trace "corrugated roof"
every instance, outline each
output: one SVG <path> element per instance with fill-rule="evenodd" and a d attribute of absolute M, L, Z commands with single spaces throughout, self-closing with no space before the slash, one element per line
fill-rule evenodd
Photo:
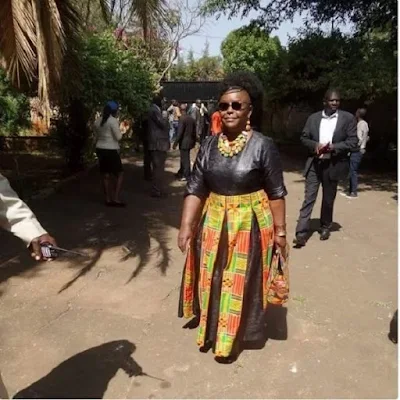
<path fill-rule="evenodd" d="M 173 98 L 179 102 L 193 102 L 197 99 L 207 102 L 211 100 L 217 100 L 219 93 L 219 85 L 220 81 L 173 81 L 169 82 L 162 82 L 163 90 L 163 96 L 170 102 Z"/>

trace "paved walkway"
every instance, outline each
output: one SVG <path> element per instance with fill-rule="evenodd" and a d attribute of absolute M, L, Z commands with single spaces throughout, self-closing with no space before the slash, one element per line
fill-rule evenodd
<path fill-rule="evenodd" d="M 171 196 L 164 201 L 148 197 L 148 188 L 141 178 L 140 161 L 126 160 L 126 200 L 130 203 L 127 209 L 105 209 L 99 197 L 100 187 L 96 170 L 80 181 L 67 185 L 61 192 L 32 204 L 42 222 L 57 238 L 61 246 L 87 252 L 91 256 L 88 260 L 77 257 L 62 258 L 52 263 L 37 264 L 31 261 L 20 243 L 9 235 L 1 233 L 0 270 L 0 368 L 11 395 L 29 397 L 188 398 L 327 398 L 391 398 L 397 396 L 397 347 L 387 338 L 390 320 L 397 308 L 397 204 L 395 183 L 378 177 L 365 177 L 359 199 L 351 201 L 339 195 L 336 204 L 336 230 L 329 241 L 322 243 L 315 233 L 305 249 L 291 251 L 292 297 L 287 309 L 287 341 L 285 337 L 285 315 L 275 315 L 276 325 L 271 325 L 271 338 L 263 350 L 245 351 L 235 365 L 218 365 L 211 354 L 200 354 L 195 343 L 196 330 L 182 329 L 185 321 L 176 318 L 179 286 L 184 258 L 175 246 L 181 211 L 183 184 L 171 181 L 179 160 L 170 157 Z M 303 192 L 303 183 L 298 167 L 285 162 L 285 177 L 289 192 L 287 210 L 289 232 L 293 231 Z M 139 366 L 149 375 L 132 378 L 128 374 Z"/>

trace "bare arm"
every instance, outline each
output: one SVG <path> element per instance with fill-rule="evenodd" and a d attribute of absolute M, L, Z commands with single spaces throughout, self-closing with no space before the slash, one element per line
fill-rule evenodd
<path fill-rule="evenodd" d="M 188 248 L 194 232 L 198 223 L 199 223 L 200 216 L 204 201 L 198 197 L 194 195 L 188 195 L 185 199 L 183 209 L 180 229 L 178 237 L 178 246 L 182 252 L 185 252 Z"/>
<path fill-rule="evenodd" d="M 270 200 L 270 208 L 273 216 L 275 231 L 285 231 L 286 229 L 286 211 L 285 198 L 281 198 L 274 200 Z"/>
<path fill-rule="evenodd" d="M 178 237 L 178 245 L 182 252 L 186 251 L 193 236 L 193 234 L 199 222 L 203 205 L 209 194 L 209 191 L 205 182 L 204 176 L 205 154 L 205 145 L 203 144 L 197 156 L 193 170 L 187 186 L 185 200 L 184 202 L 180 229 Z"/>
<path fill-rule="evenodd" d="M 204 201 L 198 197 L 194 195 L 188 195 L 185 199 L 183 207 L 181 222 L 181 226 L 185 226 L 193 228 L 198 224 L 200 215 Z"/>
<path fill-rule="evenodd" d="M 286 222 L 285 197 L 287 193 L 283 177 L 283 171 L 278 150 L 272 140 L 266 141 L 265 151 L 263 159 L 264 169 L 264 188 L 268 196 L 270 208 L 273 218 L 275 237 L 275 242 L 279 247 L 284 248 L 286 245 Z"/>

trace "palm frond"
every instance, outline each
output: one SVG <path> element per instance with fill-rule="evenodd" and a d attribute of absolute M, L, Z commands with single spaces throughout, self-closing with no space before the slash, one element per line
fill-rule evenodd
<path fill-rule="evenodd" d="M 110 23 L 112 14 L 115 6 L 115 0 L 111 1 L 111 3 L 109 6 L 109 1 L 107 0 L 98 0 L 102 15 L 105 22 Z"/>
<path fill-rule="evenodd" d="M 36 41 L 35 26 L 32 11 L 31 0 L 1 0 L 0 5 L 0 52 L 2 56 L 5 67 L 12 81 L 19 86 L 21 83 L 22 74 L 31 83 L 36 73 L 37 60 L 36 51 Z"/>
<path fill-rule="evenodd" d="M 132 0 L 131 11 L 131 15 L 137 18 L 138 21 L 142 28 L 145 40 L 149 34 L 149 28 L 157 21 L 163 18 L 167 10 L 167 0 Z"/>

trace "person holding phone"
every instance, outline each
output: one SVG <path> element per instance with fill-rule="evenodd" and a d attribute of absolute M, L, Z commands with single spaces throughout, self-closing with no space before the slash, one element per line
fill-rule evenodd
<path fill-rule="evenodd" d="M 0 174 L 0 226 L 4 229 L 10 232 L 22 240 L 26 244 L 31 255 L 36 261 L 49 260 L 42 255 L 41 244 L 45 243 L 57 246 L 55 239 L 43 228 L 29 207 L 23 202 L 12 188 L 9 182 L 4 176 Z M 0 399 L 7 399 L 8 395 L 0 373 Z"/>
<path fill-rule="evenodd" d="M 338 89 L 329 89 L 326 93 L 324 99 L 324 109 L 311 115 L 308 119 L 301 135 L 301 142 L 308 149 L 309 153 L 303 175 L 305 176 L 305 198 L 301 207 L 296 228 L 294 244 L 298 247 L 305 246 L 309 236 L 309 223 L 313 208 L 321 185 L 323 193 L 320 220 L 320 240 L 328 240 L 333 219 L 333 210 L 339 181 L 347 176 L 349 165 L 349 153 L 357 149 L 358 142 L 356 118 L 346 111 L 339 110 L 341 98 Z"/>
<path fill-rule="evenodd" d="M 197 317 L 200 323 L 197 342 L 203 352 L 213 348 L 217 362 L 230 363 L 235 361 L 246 342 L 263 341 L 265 311 L 275 295 L 273 284 L 278 268 L 273 261 L 278 252 L 286 253 L 286 226 L 285 197 L 287 193 L 284 182 L 280 155 L 272 139 L 252 129 L 252 113 L 262 101 L 263 88 L 258 78 L 248 72 L 238 72 L 224 78 L 218 105 L 222 119 L 222 130 L 219 135 L 207 137 L 201 145 L 186 191 L 177 246 L 184 252 L 188 250 L 183 276 L 179 306 L 179 316 L 187 318 Z"/>

